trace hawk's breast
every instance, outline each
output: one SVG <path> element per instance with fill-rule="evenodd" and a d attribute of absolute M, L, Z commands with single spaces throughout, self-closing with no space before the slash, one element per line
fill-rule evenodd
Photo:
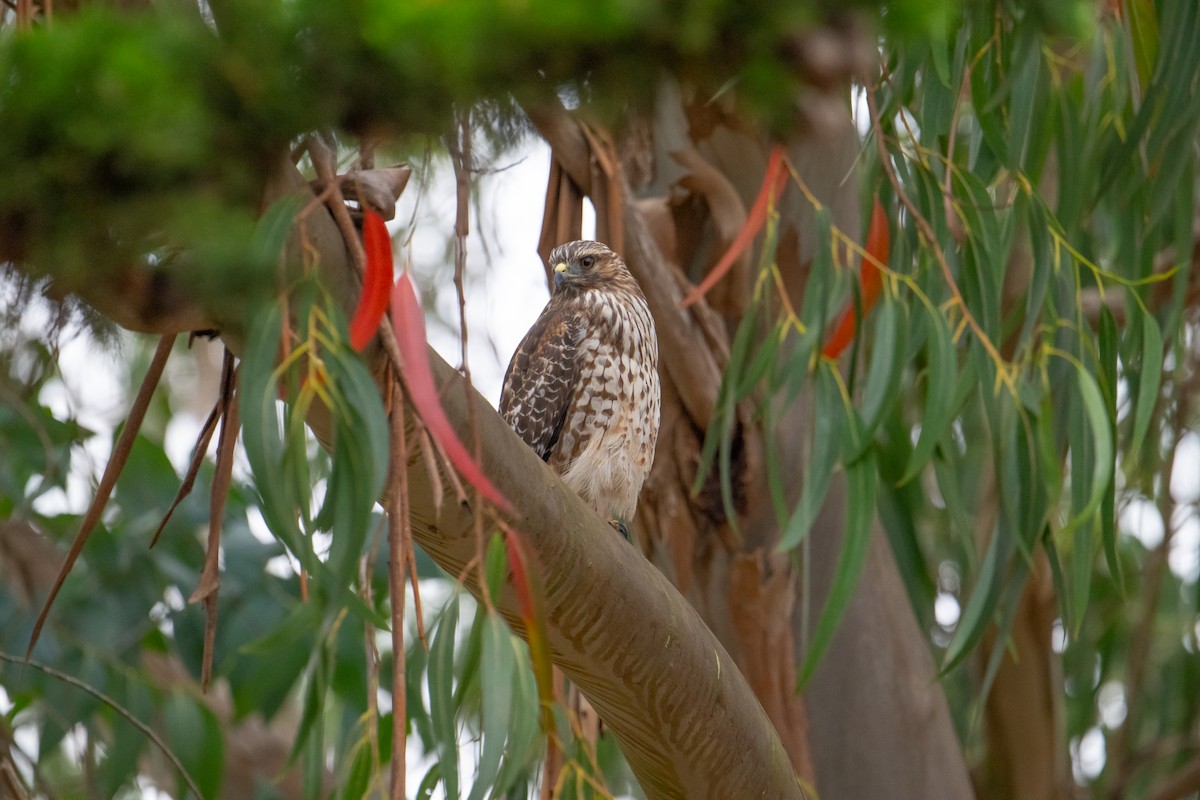
<path fill-rule="evenodd" d="M 560 471 L 566 483 L 592 504 L 602 515 L 628 520 L 636 509 L 637 498 L 652 463 L 658 428 L 660 396 L 656 332 L 646 302 L 639 293 L 588 292 L 579 297 L 581 316 L 589 321 L 577 350 L 578 382 L 551 465 Z"/>

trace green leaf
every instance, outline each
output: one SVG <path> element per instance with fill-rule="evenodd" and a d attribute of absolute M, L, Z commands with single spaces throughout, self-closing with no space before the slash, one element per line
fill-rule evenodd
<path fill-rule="evenodd" d="M 1033 126 L 1040 115 L 1035 113 L 1035 107 L 1041 96 L 1039 89 L 1039 79 L 1041 75 L 1041 35 L 1030 25 L 1024 25 L 1017 35 L 1017 41 L 1013 49 L 1012 99 L 1009 116 L 1010 126 L 1008 153 L 1008 165 L 1015 171 L 1024 171 L 1028 168 L 1027 157 Z"/>
<path fill-rule="evenodd" d="M 373 768 L 373 753 L 369 742 L 365 738 L 355 750 L 350 769 L 346 777 L 342 788 L 341 795 L 346 800 L 358 800 L 366 796 L 371 780 Z"/>
<path fill-rule="evenodd" d="M 920 625 L 925 628 L 930 624 L 937 588 L 919 538 L 917 522 L 928 503 L 923 486 L 911 482 L 903 486 L 897 486 L 896 482 L 908 460 L 912 444 L 900 410 L 896 409 L 885 424 L 886 435 L 877 451 L 880 479 L 878 510 L 881 524 L 887 536 L 894 557 Z"/>
<path fill-rule="evenodd" d="M 303 705 L 292 750 L 292 758 L 307 750 L 310 757 L 303 765 L 305 769 L 304 780 L 307 792 L 311 795 L 320 785 L 322 777 L 319 773 L 322 768 L 322 742 L 324 735 L 323 727 L 320 723 L 329 682 L 329 663 L 332 657 L 328 641 L 321 640 L 315 647 L 310 658 L 304 689 Z M 316 765 L 311 764 L 311 756 L 316 753 Z"/>
<path fill-rule="evenodd" d="M 844 538 L 832 584 L 812 639 L 807 645 L 797 684 L 798 692 L 805 686 L 830 643 L 849 604 L 865 563 L 870 544 L 878 478 L 876 460 L 873 452 L 868 451 L 866 455 L 847 469 L 847 519 Z"/>
<path fill-rule="evenodd" d="M 863 446 L 868 446 L 874 433 L 900 393 L 902 386 L 902 375 L 907 347 L 907 323 L 906 316 L 898 302 L 885 295 L 876 312 L 874 322 L 875 327 L 870 362 L 865 379 L 862 397 Z M 855 453 L 846 457 L 847 463 L 852 463 L 860 453 Z"/>
<path fill-rule="evenodd" d="M 516 665 L 515 653 L 511 645 L 511 635 L 506 625 L 498 615 L 488 614 L 483 636 L 483 662 L 488 665 L 482 676 L 483 704 L 483 741 L 474 785 L 468 800 L 482 800 L 494 785 L 498 776 L 513 713 L 513 678 Z"/>
<path fill-rule="evenodd" d="M 745 367 L 757 328 L 758 303 L 751 303 L 740 323 L 731 346 L 730 358 L 724 372 L 718 393 L 717 402 L 705 439 L 691 490 L 693 494 L 698 494 L 704 485 L 718 451 L 722 452 L 725 465 L 720 476 L 723 484 L 731 479 L 728 473 L 728 454 L 731 444 L 736 416 L 737 389 L 739 378 Z M 727 506 L 727 513 L 732 519 L 733 511 Z"/>
<path fill-rule="evenodd" d="M 290 691 L 304 670 L 313 651 L 314 633 L 320 625 L 319 611 L 312 603 L 297 604 L 274 629 L 260 639 L 246 643 L 240 648 L 237 673 L 241 679 L 233 683 L 235 708 L 240 716 L 257 710 L 269 721 L 284 703 Z"/>
<path fill-rule="evenodd" d="M 485 572 L 489 597 L 498 598 L 502 595 L 508 576 L 509 569 L 507 549 L 502 535 L 497 532 L 492 535 L 488 541 L 485 557 Z"/>
<path fill-rule="evenodd" d="M 1024 590 L 1030 573 L 1029 561 L 1019 560 L 1013 566 L 1013 573 L 1007 582 L 1005 591 L 1007 595 L 996 629 L 995 641 L 988 659 L 980 689 L 977 696 L 981 698 L 990 697 L 995 678 L 1005 656 L 1012 652 L 1008 644 L 1017 613 L 1025 596 Z"/>
<path fill-rule="evenodd" d="M 1121 7 L 1127 11 L 1132 45 L 1138 80 L 1144 88 L 1150 83 L 1159 45 L 1159 34 L 1157 18 L 1153 0 L 1128 0 Z"/>
<path fill-rule="evenodd" d="M 1057 535 L 1059 542 L 1071 541 L 1070 554 L 1073 563 L 1071 590 L 1066 600 L 1071 610 L 1070 616 L 1075 626 L 1081 625 L 1088 603 L 1098 522 L 1097 513 L 1112 481 L 1115 455 L 1109 418 L 1104 400 L 1094 378 L 1080 366 L 1076 366 L 1083 415 L 1088 425 L 1087 430 L 1073 420 L 1081 415 L 1073 414 L 1070 438 L 1073 480 L 1088 488 L 1086 492 L 1073 489 L 1073 506 L 1076 510 L 1072 518 Z M 1089 465 L 1092 473 L 1086 474 Z M 1078 634 L 1078 627 L 1072 633 Z"/>
<path fill-rule="evenodd" d="M 824 502 L 842 446 L 845 412 L 836 377 L 831 373 L 836 367 L 823 362 L 818 369 L 814 384 L 813 412 L 814 420 L 810 454 L 804 476 L 801 497 L 781 537 L 778 549 L 784 551 L 797 546 L 807 535 Z"/>
<path fill-rule="evenodd" d="M 1006 405 L 1006 425 L 1008 432 L 1000 450 L 1000 480 L 996 490 L 1000 493 L 1003 511 L 1007 517 L 1006 522 L 1014 532 L 1014 539 L 1023 557 L 1031 564 L 1037 537 L 1044 526 L 1049 509 L 1047 501 L 1044 477 L 1041 473 L 1036 440 L 1036 421 L 1019 406 Z"/>
<path fill-rule="evenodd" d="M 945 675 L 960 663 L 973 648 L 988 626 L 1003 592 L 1005 567 L 1013 550 L 1014 543 L 1003 526 L 992 533 L 977 583 L 971 592 L 943 661 L 941 674 Z"/>
<path fill-rule="evenodd" d="M 459 612 L 459 600 L 457 595 L 453 595 L 443 610 L 430 649 L 428 677 L 432 730 L 435 748 L 438 753 L 446 799 L 456 800 L 460 797 L 458 782 L 458 743 L 456 719 L 456 707 L 453 690 L 454 658 Z"/>
<path fill-rule="evenodd" d="M 310 565 L 309 548 L 301 539 L 295 516 L 297 504 L 293 484 L 287 480 L 284 470 L 284 446 L 277 414 L 277 386 L 272 378 L 282 334 L 282 321 L 279 309 L 270 304 L 257 317 L 250 333 L 239 371 L 239 414 L 243 428 L 242 439 L 262 502 L 260 506 L 264 519 L 274 535 L 287 545 L 307 569 Z"/>
<path fill-rule="evenodd" d="M 948 431 L 953 420 L 952 414 L 957 375 L 956 357 L 949 329 L 941 313 L 934 307 L 923 304 L 927 313 L 928 325 L 928 364 L 926 372 L 926 397 L 920 432 L 901 483 L 906 483 L 917 475 L 929 459 L 937 445 Z"/>
<path fill-rule="evenodd" d="M 1152 313 L 1146 312 L 1142 314 L 1142 348 L 1141 367 L 1137 391 L 1132 438 L 1129 446 L 1132 453 L 1137 453 L 1141 448 L 1147 434 L 1157 400 L 1163 365 L 1163 343 L 1158 324 Z"/>
<path fill-rule="evenodd" d="M 378 388 L 360 358 L 342 344 L 323 358 L 338 397 L 344 402 L 334 402 L 335 438 L 333 464 L 324 504 L 332 505 L 335 534 L 328 563 L 338 586 L 349 586 L 353 581 L 371 529 L 373 507 L 381 494 L 389 466 L 389 428 Z"/>
<path fill-rule="evenodd" d="M 309 200 L 305 193 L 296 192 L 283 197 L 271 204 L 258 221 L 251 240 L 251 249 L 256 261 L 265 264 L 275 263 L 279 258 L 290 234 L 297 216 Z"/>
<path fill-rule="evenodd" d="M 1101 385 L 1104 396 L 1110 434 L 1116 444 L 1117 399 L 1119 335 L 1115 321 L 1109 309 L 1103 306 L 1100 317 L 1100 328 L 1098 340 L 1098 367 L 1103 378 Z M 1125 593 L 1123 572 L 1117 550 L 1116 515 L 1116 480 L 1108 483 L 1100 509 L 1100 532 L 1107 565 L 1120 593 Z"/>
<path fill-rule="evenodd" d="M 419 800 L 430 800 L 438 783 L 442 781 L 444 766 L 441 762 L 435 762 L 426 774 L 419 785 L 415 797 Z"/>
<path fill-rule="evenodd" d="M 167 698 L 164 709 L 168 739 L 174 752 L 193 779 L 206 800 L 218 797 L 224 772 L 224 743 L 219 722 L 210 710 L 184 695 L 174 694 Z M 187 794 L 181 781 L 178 796 L 183 797 Z"/>
<path fill-rule="evenodd" d="M 523 642 L 510 635 L 507 644 L 513 652 L 515 668 L 511 685 L 511 726 L 508 733 L 508 745 L 500 772 L 496 779 L 493 797 L 512 796 L 508 794 L 527 773 L 529 766 L 544 754 L 544 741 L 540 722 L 541 710 L 535 678 L 528 650 Z"/>
<path fill-rule="evenodd" d="M 1109 419 L 1104 399 L 1094 377 L 1082 367 L 1077 367 L 1079 390 L 1090 433 L 1092 472 L 1090 479 L 1090 488 L 1086 501 L 1073 520 L 1067 525 L 1068 529 L 1095 514 L 1113 477 L 1114 463 L 1114 448 Z M 1072 448 L 1085 441 L 1085 434 L 1073 437 Z"/>

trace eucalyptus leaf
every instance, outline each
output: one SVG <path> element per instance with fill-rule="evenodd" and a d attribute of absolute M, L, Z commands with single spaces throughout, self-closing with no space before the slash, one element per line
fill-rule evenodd
<path fill-rule="evenodd" d="M 925 305 L 928 322 L 928 360 L 926 372 L 926 396 L 919 435 L 903 477 L 900 482 L 905 483 L 915 477 L 929 459 L 938 443 L 947 432 L 953 419 L 952 409 L 956 386 L 957 368 L 956 357 L 949 329 L 942 315 L 934 308 Z"/>
<path fill-rule="evenodd" d="M 808 682 L 830 643 L 857 587 L 870 545 L 872 526 L 875 516 L 875 505 L 878 475 L 874 455 L 869 453 L 847 469 L 847 513 L 844 539 L 830 589 L 811 641 L 807 643 L 806 652 L 798 674 L 797 689 L 801 690 Z"/>

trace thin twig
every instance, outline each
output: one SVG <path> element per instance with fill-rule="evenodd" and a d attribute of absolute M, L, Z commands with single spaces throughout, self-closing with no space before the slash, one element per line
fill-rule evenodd
<path fill-rule="evenodd" d="M 471 186 L 470 172 L 471 148 L 470 113 L 469 109 L 458 114 L 456 129 L 456 146 L 451 150 L 456 183 L 455 255 L 454 282 L 458 301 L 461 356 L 461 368 L 464 379 L 463 385 L 476 463 L 482 463 L 482 450 L 475 404 L 471 400 L 473 388 L 468 356 L 468 335 L 464 284 L 467 250 L 466 240 L 469 233 L 470 221 L 469 213 Z M 480 565 L 484 564 L 483 504 L 476 495 L 476 502 L 472 504 L 474 515 L 473 525 Z M 486 580 L 479 580 L 485 605 L 490 605 L 491 601 Z"/>
<path fill-rule="evenodd" d="M 943 188 L 943 211 L 952 236 L 960 246 L 965 240 L 965 231 L 954 210 L 952 179 L 954 172 L 954 154 L 959 116 L 964 99 L 969 95 L 970 79 L 973 62 L 966 65 L 962 78 L 962 83 L 956 99 L 950 123 L 946 159 L 947 163 L 945 181 Z M 902 110 L 901 115 L 907 125 L 906 118 Z M 918 142 L 914 136 L 913 142 Z"/>
<path fill-rule="evenodd" d="M 366 258 L 364 247 L 345 203 L 345 199 L 336 176 L 336 167 L 333 155 L 326 145 L 315 137 L 310 137 L 308 145 L 310 155 L 319 180 L 323 186 L 319 196 L 323 198 L 332 215 L 351 257 L 355 272 L 361 280 L 365 270 Z"/>
<path fill-rule="evenodd" d="M 873 89 L 868 86 L 866 92 L 871 121 L 876 133 L 875 138 L 881 167 L 887 176 L 898 199 L 910 213 L 922 236 L 932 250 L 954 302 L 968 325 L 997 368 L 997 379 L 1003 381 L 1014 394 L 1016 389 L 1003 358 L 969 309 L 958 287 L 944 252 L 931 225 L 905 191 L 892 165 L 886 146 Z"/>
<path fill-rule="evenodd" d="M 389 592 L 391 603 L 391 640 L 393 655 L 391 682 L 393 717 L 392 725 L 391 790 L 393 800 L 404 800 L 406 773 L 406 652 L 404 639 L 405 599 L 405 565 L 410 559 L 412 537 L 407 480 L 407 447 L 404 414 L 404 395 L 401 391 L 394 394 L 395 403 L 390 414 L 391 453 L 391 485 L 387 500 L 389 555 L 388 560 Z"/>
<path fill-rule="evenodd" d="M 205 607 L 206 619 L 201 677 L 201 688 L 206 694 L 211 678 L 218 610 L 220 538 L 225 508 L 232 481 L 232 466 L 238 429 L 237 388 L 237 373 L 233 366 L 233 355 L 226 349 L 223 368 L 222 399 L 224 414 L 219 440 L 215 473 L 210 498 L 209 536 L 207 541 L 205 561 L 199 584 L 189 602 L 203 601 Z"/>
<path fill-rule="evenodd" d="M 212 436 L 216 430 L 218 422 L 223 411 L 223 399 L 219 397 L 204 424 L 198 436 L 189 468 L 172 504 L 164 515 L 149 544 L 150 549 L 154 548 L 162 533 L 178 506 L 191 492 L 200 469 L 204 462 Z"/>
<path fill-rule="evenodd" d="M 161 751 L 179 773 L 190 791 L 199 799 L 203 797 L 195 782 L 177 757 L 158 734 L 112 698 L 101 691 L 68 674 L 34 660 L 19 657 L 0 651 L 0 661 L 30 667 L 81 690 L 107 705 L 150 739 Z"/>
<path fill-rule="evenodd" d="M 161 337 L 146 374 L 130 409 L 128 416 L 101 478 L 97 491 L 35 623 L 26 654 L 27 658 L 32 654 L 53 603 L 66 578 L 99 520 L 120 474 L 124 468 L 154 392 L 161 378 L 165 365 L 177 335 L 169 334 Z"/>

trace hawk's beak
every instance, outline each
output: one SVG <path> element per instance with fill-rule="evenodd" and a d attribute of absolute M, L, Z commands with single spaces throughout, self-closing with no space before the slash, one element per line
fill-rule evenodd
<path fill-rule="evenodd" d="M 568 278 L 568 265 L 564 262 L 560 262 L 554 266 L 554 283 L 556 288 L 562 285 L 562 283 Z"/>

